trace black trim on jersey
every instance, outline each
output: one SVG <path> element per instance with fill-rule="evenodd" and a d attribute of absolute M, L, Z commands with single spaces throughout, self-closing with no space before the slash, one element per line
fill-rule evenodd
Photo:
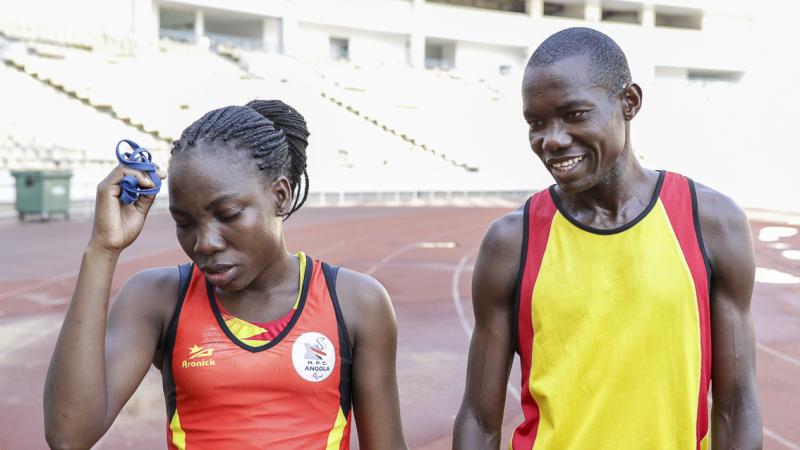
<path fill-rule="evenodd" d="M 563 205 L 555 191 L 556 184 L 549 187 L 549 192 L 559 212 L 571 223 L 582 230 L 599 235 L 610 235 L 620 233 L 631 228 L 641 221 L 654 207 L 659 197 L 665 176 L 665 171 L 659 170 L 659 177 L 652 196 L 649 203 L 645 209 L 631 221 L 617 228 L 603 229 L 592 227 L 584 224 L 579 221 L 570 214 Z"/>
<path fill-rule="evenodd" d="M 294 325 L 298 320 L 304 308 L 309 289 L 313 268 L 313 262 L 306 254 L 306 269 L 305 274 L 301 288 L 300 300 L 297 309 L 292 316 L 291 320 L 281 332 L 274 339 L 267 343 L 257 347 L 248 345 L 240 340 L 233 334 L 225 323 L 224 319 L 216 301 L 214 290 L 214 286 L 206 280 L 207 297 L 211 306 L 214 315 L 221 329 L 228 337 L 232 342 L 241 348 L 254 353 L 263 351 L 273 347 L 282 341 L 285 336 L 289 334 Z"/>
<path fill-rule="evenodd" d="M 352 381 L 352 377 L 351 373 L 353 360 L 352 355 L 352 348 L 344 319 L 336 292 L 336 283 L 339 267 L 322 262 L 321 264 L 326 281 L 327 287 L 332 301 L 336 316 L 340 347 L 340 379 L 339 383 L 340 399 L 340 404 L 345 418 L 349 414 L 352 403 L 351 395 Z"/>
<path fill-rule="evenodd" d="M 707 273 L 707 288 L 710 296 L 711 288 L 712 266 L 708 257 L 702 234 L 700 223 L 698 204 L 694 181 L 687 177 L 688 182 L 691 195 L 692 209 L 693 221 L 697 240 L 702 256 Z"/>
<path fill-rule="evenodd" d="M 162 373 L 162 387 L 164 394 L 167 416 L 167 424 L 171 421 L 176 409 L 176 390 L 172 368 L 172 356 L 176 337 L 179 318 L 185 298 L 187 292 L 190 284 L 194 266 L 193 263 L 178 265 L 180 284 L 179 282 L 178 300 L 174 312 L 167 329 L 163 350 L 161 371 Z"/>
<path fill-rule="evenodd" d="M 519 312 L 521 300 L 521 293 L 522 283 L 525 271 L 527 258 L 529 237 L 530 206 L 533 197 L 530 197 L 525 203 L 523 211 L 523 235 L 521 256 L 519 266 L 515 290 L 515 297 L 513 313 L 512 332 L 512 337 L 514 341 L 514 350 L 520 354 L 519 323 Z"/>

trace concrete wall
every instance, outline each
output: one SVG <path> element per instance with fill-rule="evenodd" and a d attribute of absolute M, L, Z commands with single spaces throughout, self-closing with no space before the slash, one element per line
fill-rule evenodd
<path fill-rule="evenodd" d="M 142 5 L 139 0 L 79 0 L 69 1 L 35 0 L 16 1 L 10 0 L 0 2 L 0 22 L 9 22 L 13 21 L 27 24 L 33 27 L 41 27 L 58 30 L 69 30 L 73 31 L 90 30 L 110 35 L 129 35 L 135 31 L 135 19 L 144 20 L 138 10 L 150 5 L 150 0 L 146 0 L 147 5 Z"/>
<path fill-rule="evenodd" d="M 305 58 L 321 60 L 327 60 L 330 55 L 330 37 L 349 39 L 349 61 L 358 64 L 405 65 L 407 60 L 407 48 L 408 36 L 395 34 L 364 31 L 355 29 L 301 22 L 298 28 L 298 54 Z"/>
<path fill-rule="evenodd" d="M 458 42 L 455 48 L 455 69 L 472 72 L 499 72 L 500 66 L 508 66 L 512 69 L 518 69 L 524 66 L 527 56 L 527 49 L 522 47 L 512 47 L 491 45 L 469 42 Z"/>
<path fill-rule="evenodd" d="M 416 16 L 421 30 L 426 36 L 459 41 L 477 42 L 486 44 L 523 47 L 529 45 L 534 29 L 527 14 L 504 12 L 440 4 L 428 3 L 422 6 Z"/>
<path fill-rule="evenodd" d="M 0 21 L 12 19 L 26 23 L 49 23 L 56 27 L 95 31 L 108 34 L 134 35 L 144 41 L 158 38 L 158 5 L 204 11 L 210 15 L 234 13 L 259 18 L 271 17 L 282 20 L 281 32 L 274 31 L 278 24 L 268 24 L 266 33 L 275 33 L 266 40 L 280 41 L 269 46 L 297 56 L 313 58 L 328 54 L 327 44 L 322 45 L 320 36 L 333 29 L 338 36 L 351 37 L 351 58 L 367 64 L 369 55 L 376 56 L 376 64 L 401 61 L 418 65 L 409 55 L 408 42 L 416 43 L 417 58 L 421 58 L 420 45 L 427 37 L 463 43 L 465 55 L 483 53 L 486 57 L 487 70 L 494 71 L 500 60 L 509 60 L 509 48 L 526 48 L 529 54 L 547 35 L 570 26 L 592 26 L 613 36 L 649 74 L 654 66 L 684 67 L 701 69 L 742 71 L 746 57 L 742 52 L 750 38 L 751 16 L 748 7 L 754 2 L 697 0 L 644 0 L 624 3 L 640 8 L 645 19 L 642 26 L 601 22 L 597 16 L 602 0 L 583 1 L 571 5 L 585 9 L 581 19 L 541 16 L 541 10 L 525 13 L 516 13 L 426 2 L 422 0 L 273 0 L 266 1 L 238 0 L 79 0 L 64 2 L 49 0 L 26 0 L 26 2 L 0 2 Z M 702 12 L 702 31 L 652 26 L 653 11 L 678 11 L 684 8 Z M 259 35 L 259 21 L 249 21 L 247 35 Z M 297 30 L 297 23 L 302 24 L 312 42 L 305 43 Z M 491 56 L 475 46 L 495 46 L 499 55 Z M 473 57 L 463 56 L 464 66 L 474 67 Z M 215 21 L 210 20 L 212 32 L 223 32 Z M 299 51 L 300 47 L 311 50 L 308 56 Z"/>

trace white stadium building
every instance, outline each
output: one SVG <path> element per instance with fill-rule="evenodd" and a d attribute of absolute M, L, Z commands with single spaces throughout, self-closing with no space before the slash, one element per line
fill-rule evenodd
<path fill-rule="evenodd" d="M 756 47 L 753 2 L 713 0 L 201 0 L 84 0 L 72 1 L 34 0 L 0 4 L 0 97 L 13 99 L 0 110 L 0 202 L 13 202 L 13 169 L 71 169 L 73 198 L 91 197 L 94 183 L 114 164 L 113 147 L 117 140 L 129 137 L 154 150 L 159 163 L 166 163 L 170 143 L 190 123 L 209 109 L 259 98 L 282 98 L 306 116 L 312 134 L 308 151 L 312 193 L 317 201 L 374 195 L 397 199 L 426 195 L 451 197 L 479 193 L 521 193 L 539 189 L 552 182 L 529 150 L 519 97 L 521 75 L 531 51 L 547 36 L 565 27 L 588 26 L 610 34 L 626 52 L 633 76 L 645 91 L 645 105 L 633 128 L 636 152 L 648 167 L 674 169 L 733 194 L 748 206 L 776 207 L 729 175 L 730 170 L 708 170 L 722 159 L 735 170 L 748 168 L 746 152 L 752 138 L 737 134 L 743 102 L 752 94 L 753 62 L 761 50 Z"/>

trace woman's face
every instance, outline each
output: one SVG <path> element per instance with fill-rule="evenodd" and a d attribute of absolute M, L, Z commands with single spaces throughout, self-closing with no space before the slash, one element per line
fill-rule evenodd
<path fill-rule="evenodd" d="M 239 291 L 251 285 L 285 250 L 282 232 L 282 218 L 291 203 L 291 190 L 285 176 L 271 181 L 268 174 L 257 168 L 257 161 L 251 158 L 247 149 L 238 149 L 228 145 L 200 142 L 193 147 L 182 151 L 172 158 L 169 171 L 170 212 L 176 224 L 177 238 L 183 250 L 206 276 L 207 280 L 223 291 Z"/>

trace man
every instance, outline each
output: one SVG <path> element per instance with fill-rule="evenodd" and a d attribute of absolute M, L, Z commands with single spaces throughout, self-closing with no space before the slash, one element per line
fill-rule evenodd
<path fill-rule="evenodd" d="M 523 108 L 531 147 L 555 179 L 556 185 L 533 196 L 525 206 L 493 222 L 484 238 L 473 275 L 474 332 L 471 343 L 464 400 L 455 424 L 454 449 L 499 448 L 506 387 L 514 351 L 519 353 L 522 367 L 521 398 L 524 420 L 513 432 L 511 449 L 702 449 L 761 448 L 761 424 L 755 377 L 754 338 L 750 308 L 754 274 L 753 250 L 746 217 L 731 199 L 679 175 L 642 168 L 632 151 L 629 126 L 642 105 L 642 89 L 632 81 L 624 53 L 608 36 L 587 28 L 569 28 L 547 38 L 532 55 L 522 80 Z M 713 410 L 709 418 L 708 391 L 712 385 Z"/>

